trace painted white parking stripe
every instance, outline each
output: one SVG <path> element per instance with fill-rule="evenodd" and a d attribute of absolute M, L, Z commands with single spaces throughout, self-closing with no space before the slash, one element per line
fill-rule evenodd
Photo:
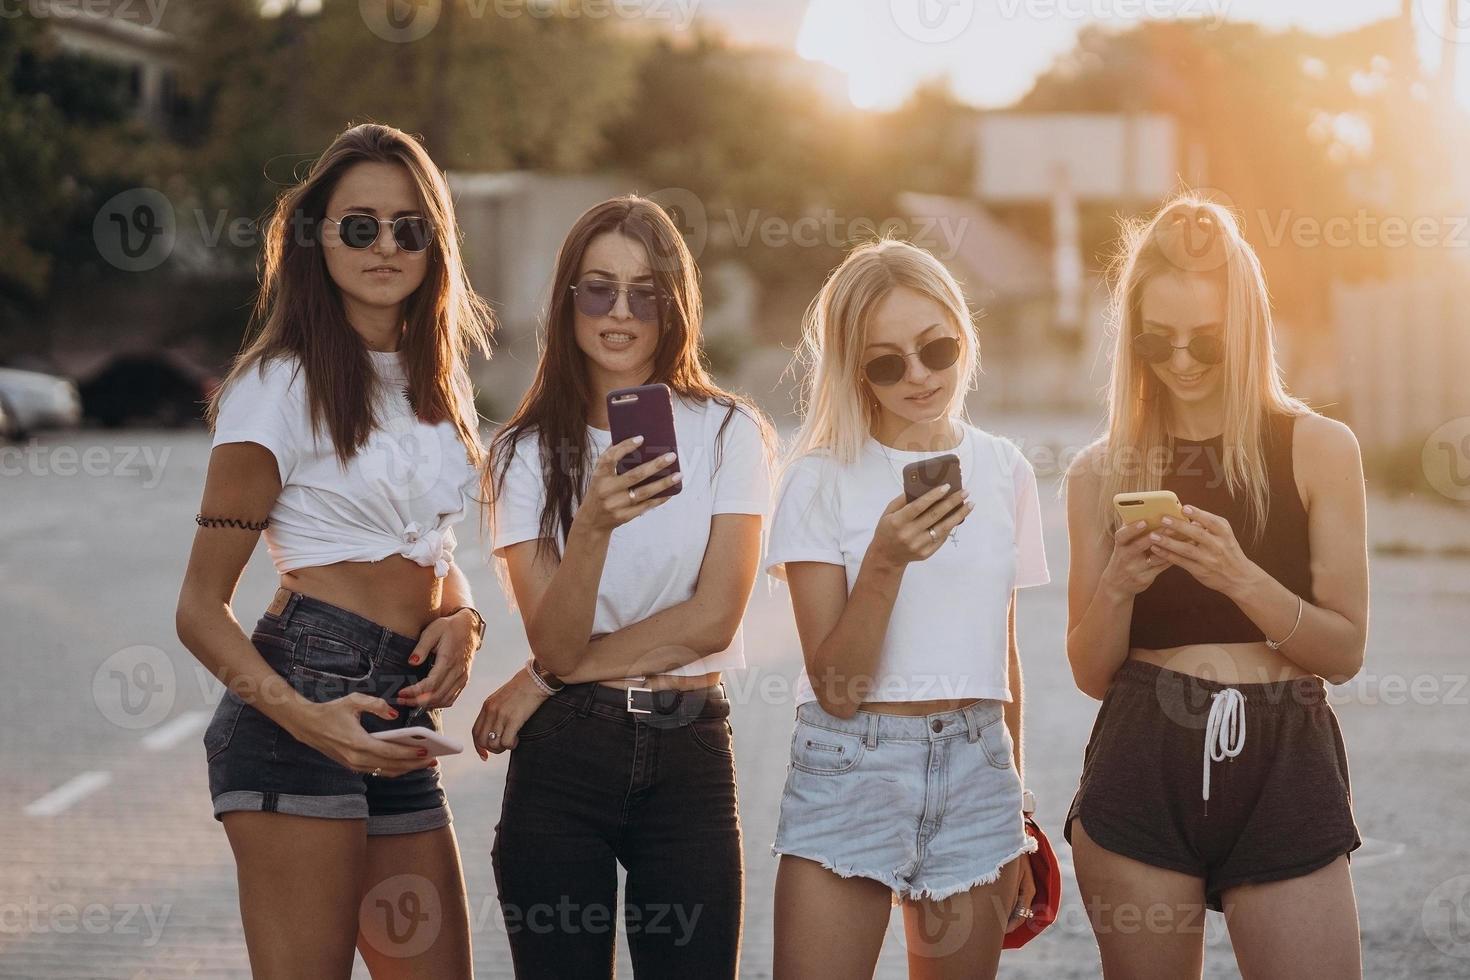
<path fill-rule="evenodd" d="M 177 717 L 153 730 L 141 740 L 144 747 L 151 751 L 160 751 L 168 749 L 206 727 L 212 716 L 210 712 L 201 710 L 186 711 Z"/>
<path fill-rule="evenodd" d="M 80 800 L 110 783 L 112 779 L 111 773 L 104 771 L 87 771 L 79 774 L 26 806 L 24 812 L 30 816 L 54 816 L 64 811 Z"/>

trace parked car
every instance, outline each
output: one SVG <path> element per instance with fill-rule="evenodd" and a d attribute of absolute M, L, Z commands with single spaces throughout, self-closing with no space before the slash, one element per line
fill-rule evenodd
<path fill-rule="evenodd" d="M 202 421 L 204 406 L 221 379 L 209 371 L 195 364 L 183 355 L 172 350 L 118 355 L 81 385 L 82 403 L 87 417 L 106 427 L 137 425 L 181 426 Z"/>
<path fill-rule="evenodd" d="M 81 401 L 77 387 L 70 380 L 39 372 L 0 367 L 0 403 L 9 421 L 13 437 L 24 438 L 32 432 L 42 429 L 71 427 L 79 424 L 81 417 Z"/>

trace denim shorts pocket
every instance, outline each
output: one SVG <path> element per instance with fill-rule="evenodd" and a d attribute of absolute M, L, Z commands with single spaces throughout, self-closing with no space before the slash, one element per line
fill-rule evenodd
<path fill-rule="evenodd" d="M 231 692 L 226 689 L 203 735 L 207 761 L 211 761 L 228 747 L 232 739 L 245 705 L 243 701 Z"/>
<path fill-rule="evenodd" d="M 727 718 L 705 718 L 692 721 L 688 727 L 690 734 L 695 742 L 704 750 L 718 757 L 727 759 L 733 757 L 732 729 Z"/>
<path fill-rule="evenodd" d="M 561 701 L 552 698 L 545 701 L 524 723 L 516 735 L 518 745 L 550 736 L 566 727 L 578 715 L 575 708 Z"/>
<path fill-rule="evenodd" d="M 364 681 L 372 674 L 373 658 L 369 651 L 360 646 L 311 632 L 304 632 L 297 645 L 299 655 L 293 669 L 303 677 L 349 681 Z"/>
<path fill-rule="evenodd" d="M 791 762 L 795 769 L 818 775 L 838 775 L 849 771 L 855 767 L 865 753 L 865 743 L 862 736 L 830 730 L 798 721 L 794 732 L 791 753 Z"/>
<path fill-rule="evenodd" d="M 982 728 L 979 734 L 979 740 L 991 766 L 1002 770 L 1010 768 L 1013 751 L 1013 741 L 1003 718 L 999 718 Z"/>

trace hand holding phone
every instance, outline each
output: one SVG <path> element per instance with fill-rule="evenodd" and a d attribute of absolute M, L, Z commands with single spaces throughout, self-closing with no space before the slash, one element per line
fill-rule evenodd
<path fill-rule="evenodd" d="M 643 439 L 642 444 L 618 460 L 616 472 L 620 475 L 671 452 L 676 454 L 672 463 L 634 485 L 635 489 L 665 479 L 680 471 L 679 467 L 671 392 L 666 384 L 652 384 L 613 390 L 607 394 L 607 406 L 612 442 L 616 444 L 640 435 Z M 673 482 L 652 496 L 656 498 L 672 497 L 680 491 L 680 483 Z"/>
<path fill-rule="evenodd" d="M 1187 523 L 1179 500 L 1173 491 L 1157 490 L 1119 493 L 1114 496 L 1113 503 L 1122 525 L 1132 524 L 1141 520 L 1146 522 L 1149 531 L 1157 531 L 1162 525 L 1162 518 L 1168 516 L 1181 523 Z"/>
<path fill-rule="evenodd" d="M 428 756 L 433 757 L 463 753 L 463 745 L 456 740 L 450 737 L 425 726 L 410 726 L 369 733 L 372 737 L 388 742 L 428 750 Z"/>

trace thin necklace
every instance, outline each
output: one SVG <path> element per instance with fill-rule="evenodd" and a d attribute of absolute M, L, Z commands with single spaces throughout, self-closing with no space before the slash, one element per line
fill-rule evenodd
<path fill-rule="evenodd" d="M 874 436 L 870 436 L 902 488 L 905 486 L 901 472 L 895 466 L 888 447 Z M 957 450 L 965 443 L 964 432 L 961 430 L 959 439 L 955 446 L 945 452 L 953 452 L 958 456 Z M 947 537 L 951 544 L 957 547 L 958 524 L 949 533 Z M 964 472 L 963 460 L 961 460 L 961 471 Z"/>

